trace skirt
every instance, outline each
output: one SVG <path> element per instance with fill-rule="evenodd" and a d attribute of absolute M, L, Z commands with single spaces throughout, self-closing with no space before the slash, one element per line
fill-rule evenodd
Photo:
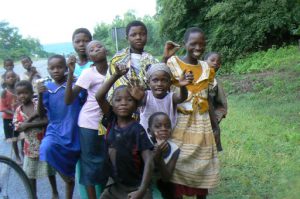
<path fill-rule="evenodd" d="M 99 136 L 97 130 L 90 129 L 79 127 L 80 137 L 81 152 L 80 157 L 80 176 L 79 183 L 86 186 L 93 186 L 97 184 L 106 184 L 109 174 L 107 169 L 108 163 L 108 152 L 104 136 Z"/>
<path fill-rule="evenodd" d="M 47 162 L 41 161 L 37 158 L 32 158 L 25 156 L 24 159 L 23 169 L 27 175 L 29 179 L 36 179 L 55 175 L 56 173 L 55 171 Z"/>
<path fill-rule="evenodd" d="M 216 146 L 208 112 L 201 114 L 199 112 L 195 112 L 191 114 L 178 113 L 177 124 L 172 135 L 172 141 L 180 147 L 180 152 L 173 174 L 171 178 L 171 182 L 188 187 L 194 188 L 205 189 L 215 188 L 219 183 L 219 162 L 217 157 L 217 153 Z"/>

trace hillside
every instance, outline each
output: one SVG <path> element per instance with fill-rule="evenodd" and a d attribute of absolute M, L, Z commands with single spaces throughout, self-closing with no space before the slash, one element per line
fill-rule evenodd
<path fill-rule="evenodd" d="M 299 198 L 300 192 L 300 109 L 300 50 L 296 47 L 292 46 L 287 48 L 275 49 L 271 49 L 272 52 L 259 52 L 239 61 L 234 67 L 240 71 L 233 70 L 231 75 L 220 75 L 226 91 L 228 95 L 229 109 L 227 118 L 221 123 L 223 144 L 224 152 L 220 153 L 221 169 L 221 184 L 217 189 L 212 191 L 211 199 L 231 199 L 235 198 L 242 199 L 262 199 L 280 198 L 293 199 Z M 254 72 L 248 69 L 251 67 L 255 68 Z M 254 62 L 259 64 L 254 66 Z"/>
<path fill-rule="evenodd" d="M 71 42 L 65 42 L 67 43 L 63 43 L 47 44 L 43 45 L 44 50 L 51 53 L 66 55 L 73 53 L 74 53 L 73 47 Z"/>

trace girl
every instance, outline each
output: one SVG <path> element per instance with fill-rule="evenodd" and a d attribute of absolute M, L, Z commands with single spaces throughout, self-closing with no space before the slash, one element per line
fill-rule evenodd
<path fill-rule="evenodd" d="M 84 70 L 76 82 L 74 87 L 72 88 L 73 75 L 76 59 L 74 56 L 70 57 L 68 61 L 69 72 L 68 75 L 68 80 L 65 95 L 65 103 L 70 104 L 78 95 L 81 90 L 87 90 L 88 95 L 87 99 L 80 112 L 78 123 L 80 130 L 80 141 L 81 145 L 80 164 L 80 177 L 79 182 L 87 187 L 88 194 L 90 199 L 96 198 L 95 185 L 100 184 L 105 185 L 107 177 L 103 171 L 104 162 L 107 157 L 105 141 L 103 135 L 98 135 L 98 128 L 100 119 L 102 112 L 95 98 L 95 94 L 102 85 L 104 81 L 108 66 L 106 56 L 106 48 L 98 41 L 91 41 L 87 46 L 87 54 L 94 63 L 90 68 Z"/>
<path fill-rule="evenodd" d="M 155 64 L 151 65 L 146 74 L 148 84 L 151 90 L 151 91 L 147 90 L 144 97 L 142 107 L 140 113 L 140 124 L 145 128 L 143 129 L 148 129 L 148 122 L 149 118 L 153 113 L 158 112 L 164 112 L 168 114 L 171 120 L 172 128 L 174 128 L 176 121 L 177 114 L 176 110 L 177 104 L 181 103 L 187 99 L 187 92 L 186 85 L 192 83 L 193 79 L 193 74 L 191 73 L 182 74 L 182 75 L 179 81 L 180 88 L 180 92 L 177 93 L 169 92 L 171 84 L 171 79 L 172 75 L 170 70 L 164 63 Z"/>
<path fill-rule="evenodd" d="M 81 105 L 81 101 L 79 98 L 75 98 L 72 104 L 66 105 L 63 100 L 65 94 L 66 80 L 65 74 L 67 70 L 66 61 L 64 57 L 60 55 L 53 55 L 48 60 L 48 71 L 54 82 L 50 82 L 45 85 L 39 84 L 38 87 L 39 92 L 38 111 L 39 115 L 43 116 L 47 113 L 49 123 L 46 130 L 46 134 L 40 146 L 40 160 L 46 161 L 59 172 L 66 184 L 66 198 L 71 199 L 73 194 L 75 173 L 75 165 L 79 158 L 80 150 L 79 133 L 77 123 L 79 113 Z"/>
<path fill-rule="evenodd" d="M 17 131 L 25 133 L 24 154 L 25 154 L 23 168 L 25 172 L 30 180 L 36 195 L 36 179 L 41 178 L 45 176 L 49 176 L 49 181 L 51 185 L 52 191 L 52 199 L 58 199 L 58 192 L 56 187 L 55 170 L 46 163 L 39 160 L 39 150 L 41 141 L 44 136 L 44 129 L 47 125 L 47 118 L 34 118 L 35 114 L 34 114 L 37 110 L 37 101 L 33 101 L 33 89 L 31 83 L 28 81 L 23 80 L 16 84 L 16 93 L 19 100 L 21 104 L 16 110 L 14 116 L 14 126 Z"/>
<path fill-rule="evenodd" d="M 174 170 L 180 151 L 177 145 L 170 140 L 172 130 L 171 121 L 167 114 L 163 112 L 156 112 L 150 116 L 148 123 L 149 124 L 148 133 L 152 135 L 152 140 L 155 144 L 154 149 L 154 161 L 156 169 L 160 172 L 160 178 L 156 181 L 158 189 L 159 189 L 164 199 L 175 199 L 173 191 L 174 190 L 174 186 L 172 183 L 168 182 Z"/>
<path fill-rule="evenodd" d="M 213 128 L 217 147 L 218 151 L 222 151 L 222 148 L 220 136 L 220 129 L 219 124 L 224 117 L 225 119 L 227 112 L 227 101 L 225 93 L 222 85 L 220 80 L 216 78 L 215 77 L 213 88 L 210 90 L 209 95 L 211 99 L 211 108 L 213 109 L 211 118 L 214 117 L 216 121 L 211 124 L 217 126 L 216 128 Z M 210 67 L 214 68 L 216 72 L 218 71 L 221 66 L 221 57 L 219 53 L 215 52 L 209 52 L 204 58 L 204 59 L 208 64 Z"/>
<path fill-rule="evenodd" d="M 105 116 L 103 121 L 105 126 L 110 128 L 109 133 L 107 138 L 110 160 L 112 164 L 112 173 L 111 175 L 114 180 L 114 183 L 102 193 L 101 199 L 122 199 L 126 198 L 137 199 L 149 199 L 153 197 L 149 188 L 152 170 L 153 167 L 151 150 L 153 146 L 147 136 L 147 134 L 143 128 L 132 116 L 137 108 L 137 102 L 130 93 L 133 90 L 129 90 L 126 86 L 122 86 L 115 89 L 112 98 L 112 107 L 109 103 L 106 98 L 107 93 L 111 87 L 120 77 L 128 72 L 128 68 L 124 67 L 120 68 L 116 67 L 115 72 L 100 88 L 96 94 L 96 98 Z"/>
<path fill-rule="evenodd" d="M 76 52 L 78 58 L 75 67 L 74 72 L 74 76 L 78 78 L 81 75 L 82 71 L 88 68 L 93 64 L 91 63 L 93 62 L 89 61 L 86 51 L 86 47 L 88 43 L 92 40 L 92 36 L 89 30 L 85 28 L 77 28 L 73 33 L 72 37 L 72 41 L 73 47 Z"/>
<path fill-rule="evenodd" d="M 183 195 L 194 196 L 198 198 L 205 198 L 208 193 L 208 189 L 216 187 L 219 182 L 219 163 L 209 115 L 208 98 L 208 91 L 214 79 L 214 69 L 210 68 L 206 62 L 198 61 L 205 49 L 205 37 L 202 30 L 194 27 L 187 30 L 184 36 L 184 45 L 187 53 L 182 57 L 173 56 L 168 60 L 167 64 L 170 68 L 175 81 L 173 86 L 178 87 L 178 81 L 183 71 L 192 71 L 195 80 L 192 84 L 187 86 L 188 91 L 188 97 L 186 101 L 178 106 L 178 111 L 177 124 L 172 135 L 173 141 L 179 146 L 181 151 L 173 174 L 170 181 L 176 183 L 175 187 L 176 198 L 182 198 Z"/>
<path fill-rule="evenodd" d="M 9 71 L 5 72 L 3 76 L 4 78 L 5 89 L 3 90 L 1 94 L 0 105 L 0 111 L 4 113 L 2 114 L 4 130 L 6 140 L 11 140 L 12 142 L 12 146 L 16 157 L 16 161 L 18 164 L 22 164 L 21 157 L 20 159 L 18 144 L 17 145 L 18 138 L 23 138 L 23 135 L 18 132 L 19 131 L 14 131 L 13 122 L 12 124 L 14 112 L 18 104 L 17 102 L 17 98 L 15 94 L 15 85 L 17 81 L 18 76 L 17 75 L 13 70 L 7 70 Z M 22 149 L 23 147 L 23 139 L 22 141 Z"/>

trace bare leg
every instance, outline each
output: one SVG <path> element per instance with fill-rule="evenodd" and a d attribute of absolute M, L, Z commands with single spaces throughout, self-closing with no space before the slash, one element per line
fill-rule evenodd
<path fill-rule="evenodd" d="M 21 142 L 21 152 L 23 158 L 24 156 L 24 139 L 22 139 Z"/>
<path fill-rule="evenodd" d="M 18 146 L 17 141 L 13 141 L 12 144 L 13 149 L 16 157 L 16 160 L 17 164 L 22 164 L 21 158 L 20 158 Z"/>
<path fill-rule="evenodd" d="M 58 195 L 56 180 L 56 179 L 55 175 L 50 176 L 48 177 L 52 190 L 52 199 L 57 199 L 59 198 Z"/>
<path fill-rule="evenodd" d="M 89 199 L 96 199 L 96 195 L 95 186 L 86 186 L 86 187 L 88 193 Z"/>
<path fill-rule="evenodd" d="M 36 183 L 36 179 L 29 179 L 33 189 L 34 193 L 36 196 L 37 197 Z"/>
<path fill-rule="evenodd" d="M 70 182 L 66 182 L 66 199 L 72 199 L 74 189 L 75 183 L 75 181 L 68 181 Z"/>

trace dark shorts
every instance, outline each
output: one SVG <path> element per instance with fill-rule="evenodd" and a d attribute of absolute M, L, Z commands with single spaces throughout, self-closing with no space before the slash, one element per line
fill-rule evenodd
<path fill-rule="evenodd" d="M 19 132 L 15 131 L 14 132 L 14 128 L 13 124 L 12 119 L 3 119 L 4 130 L 5 138 L 7 139 L 15 137 L 18 137 L 19 136 Z"/>
<path fill-rule="evenodd" d="M 80 157 L 80 174 L 79 183 L 86 186 L 91 186 L 99 184 L 105 184 L 107 181 L 109 173 L 107 169 L 108 163 L 108 155 L 106 143 L 104 136 L 99 136 L 97 130 L 83 128 L 79 127 L 80 137 L 81 152 Z"/>

